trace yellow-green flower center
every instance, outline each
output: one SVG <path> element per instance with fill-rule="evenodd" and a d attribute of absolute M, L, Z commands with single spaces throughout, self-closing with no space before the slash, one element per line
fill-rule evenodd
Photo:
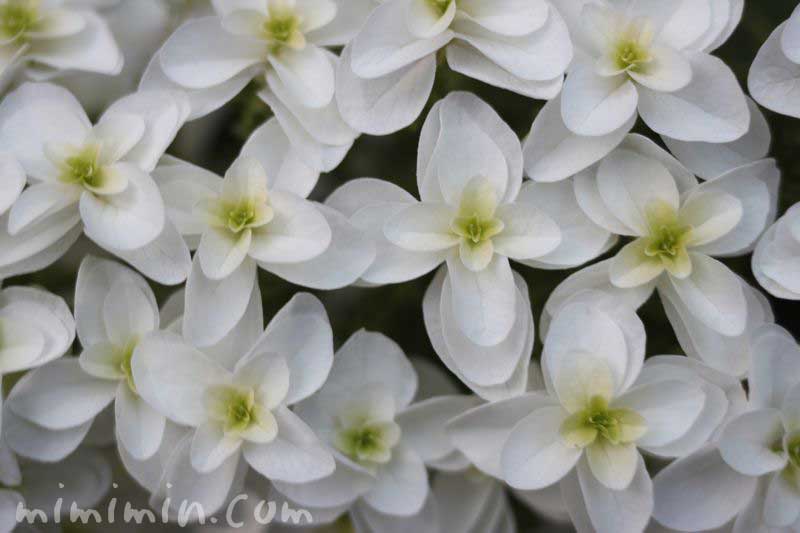
<path fill-rule="evenodd" d="M 399 428 L 394 422 L 376 422 L 365 421 L 346 427 L 340 428 L 335 437 L 335 446 L 343 453 L 352 459 L 366 466 L 373 466 L 377 464 L 384 464 L 390 461 L 393 448 L 399 440 Z"/>
<path fill-rule="evenodd" d="M 39 16 L 37 2 L 30 0 L 9 0 L 7 3 L 0 5 L 0 36 L 4 39 L 11 39 L 24 38 L 25 33 L 31 29 L 37 23 Z"/>
<path fill-rule="evenodd" d="M 457 235 L 461 237 L 468 243 L 476 245 L 490 239 L 504 230 L 504 224 L 501 220 L 494 218 L 483 218 L 478 214 L 474 214 L 470 216 L 460 216 L 455 218 L 451 224 L 451 230 Z"/>
<path fill-rule="evenodd" d="M 96 188 L 101 186 L 103 181 L 103 169 L 99 162 L 99 158 L 100 146 L 93 144 L 89 144 L 74 155 L 66 158 L 61 169 L 60 180 L 67 183 L 72 183 L 91 188 Z"/>
<path fill-rule="evenodd" d="M 268 15 L 263 25 L 263 37 L 269 44 L 269 49 L 270 53 L 275 54 L 279 52 L 285 47 L 297 50 L 303 49 L 306 44 L 306 40 L 302 30 L 303 18 L 295 12 L 293 7 L 281 2 L 276 3 L 270 3 L 268 10 Z"/>
<path fill-rule="evenodd" d="M 119 367 L 125 378 L 129 388 L 134 395 L 139 395 L 133 378 L 132 369 L 132 357 L 137 344 L 136 341 L 131 341 L 121 352 Z"/>
<path fill-rule="evenodd" d="M 230 387 L 221 392 L 222 400 L 218 410 L 216 418 L 223 423 L 225 432 L 241 432 L 249 428 L 252 424 L 256 423 L 258 418 L 257 413 L 254 390 L 250 388 L 236 388 Z"/>
<path fill-rule="evenodd" d="M 616 46 L 614 56 L 617 68 L 628 71 L 638 72 L 642 69 L 643 65 L 653 60 L 648 49 L 637 41 L 625 39 L 619 42 Z"/>
<path fill-rule="evenodd" d="M 786 452 L 788 456 L 790 462 L 792 466 L 796 468 L 800 468 L 800 436 L 796 436 L 787 443 L 786 448 Z"/>
<path fill-rule="evenodd" d="M 628 409 L 610 407 L 607 400 L 600 396 L 593 396 L 584 409 L 573 414 L 564 420 L 561 426 L 560 432 L 565 442 L 572 447 L 581 448 L 591 445 L 599 438 L 604 440 L 613 445 L 626 444 L 638 440 L 646 431 L 646 422 L 640 415 Z"/>
<path fill-rule="evenodd" d="M 456 0 L 428 0 L 433 9 L 441 15 L 445 15 L 444 14 L 452 3 Z"/>
<path fill-rule="evenodd" d="M 648 207 L 647 216 L 650 233 L 646 242 L 645 253 L 648 257 L 661 258 L 669 261 L 674 259 L 685 250 L 692 228 L 680 222 L 678 215 L 672 207 L 658 202 Z"/>
<path fill-rule="evenodd" d="M 249 203 L 245 203 L 234 207 L 229 210 L 227 216 L 227 226 L 233 233 L 239 233 L 253 223 L 256 218 L 256 211 L 254 206 Z"/>

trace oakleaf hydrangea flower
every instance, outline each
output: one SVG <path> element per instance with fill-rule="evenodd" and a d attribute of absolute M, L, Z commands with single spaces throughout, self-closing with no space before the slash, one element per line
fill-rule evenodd
<path fill-rule="evenodd" d="M 48 79 L 61 72 L 74 70 L 114 75 L 122 71 L 123 57 L 105 20 L 86 3 L 79 0 L 1 0 L 0 5 L 0 88 L 7 82 L 18 66 L 24 66 L 26 76 L 35 79 Z"/>
<path fill-rule="evenodd" d="M 797 396 L 800 392 L 800 350 L 790 334 L 778 326 L 771 325 L 761 328 L 753 338 L 752 350 L 755 355 L 749 378 L 749 401 L 746 409 L 738 411 L 727 424 L 718 439 L 718 449 L 710 449 L 680 460 L 659 475 L 657 497 L 661 496 L 655 512 L 656 519 L 665 525 L 684 531 L 713 529 L 733 522 L 733 531 L 791 531 L 797 528 L 800 515 L 800 500 L 797 496 Z M 697 498 L 699 494 L 712 495 L 707 498 Z M 707 492 L 712 485 L 716 490 Z M 698 476 L 701 467 L 703 474 Z"/>
<path fill-rule="evenodd" d="M 452 307 L 441 317 L 467 341 L 483 347 L 494 346 L 506 339 L 513 330 L 517 344 L 525 344 L 525 327 L 514 329 L 518 297 L 509 258 L 545 268 L 563 268 L 583 263 L 601 252 L 610 235 L 604 231 L 582 232 L 597 226 L 586 218 L 568 216 L 564 209 L 557 209 L 553 198 L 571 203 L 569 191 L 522 183 L 522 159 L 519 140 L 493 110 L 475 96 L 454 92 L 435 106 L 423 127 L 417 163 L 417 182 L 422 201 L 418 201 L 397 187 L 371 180 L 358 180 L 348 183 L 333 195 L 329 202 L 350 215 L 351 221 L 374 237 L 378 247 L 377 259 L 361 278 L 369 284 L 397 283 L 418 277 L 443 263 L 447 264 L 447 282 L 452 288 Z M 503 382 L 512 374 L 518 358 L 503 365 L 504 376 L 465 375 L 469 379 L 485 385 Z M 457 367 L 464 373 L 465 367 L 456 360 Z M 458 357 L 461 350 L 453 350 L 453 358 Z M 529 355 L 517 350 L 518 357 Z"/>
<path fill-rule="evenodd" d="M 257 265 L 299 285 L 322 289 L 341 288 L 357 280 L 374 259 L 374 245 L 359 230 L 334 209 L 305 199 L 313 188 L 319 173 L 306 166 L 285 137 L 275 120 L 270 120 L 253 134 L 223 179 L 207 171 L 184 162 L 167 159 L 155 172 L 171 218 L 197 251 L 187 286 L 186 319 L 184 333 L 199 346 L 214 344 L 226 335 L 246 310 L 252 291 L 257 291 Z M 226 294 L 226 306 L 217 306 L 216 299 L 221 290 Z"/>
<path fill-rule="evenodd" d="M 411 517 L 421 512 L 430 492 L 426 465 L 445 458 L 455 451 L 443 429 L 444 423 L 477 403 L 474 397 L 458 395 L 439 396 L 412 403 L 417 387 L 417 374 L 399 346 L 383 335 L 362 330 L 354 334 L 337 353 L 328 380 L 318 392 L 297 406 L 297 414 L 311 426 L 331 450 L 336 460 L 336 470 L 332 475 L 314 482 L 301 484 L 280 481 L 275 483 L 276 489 L 298 504 L 324 508 L 346 508 L 355 504 L 355 514 Z"/>
<path fill-rule="evenodd" d="M 166 419 L 140 397 L 132 372 L 132 360 L 135 348 L 148 335 L 159 329 L 159 311 L 152 291 L 140 275 L 116 263 L 88 256 L 79 268 L 75 299 L 77 330 L 83 350 L 78 358 L 62 358 L 27 375 L 15 386 L 9 398 L 9 409 L 22 425 L 36 426 L 37 431 L 9 436 L 10 445 L 21 454 L 26 456 L 33 449 L 27 439 L 63 440 L 76 434 L 86 433 L 95 417 L 110 404 L 114 403 L 116 434 L 120 446 L 133 456 L 141 460 L 151 457 L 160 447 Z M 33 456 L 41 461 L 51 458 Z M 50 429 L 51 434 L 41 435 Z"/>
<path fill-rule="evenodd" d="M 747 319 L 747 304 L 739 278 L 712 256 L 739 255 L 751 250 L 769 221 L 773 208 L 773 196 L 779 176 L 774 161 L 764 160 L 741 167 L 701 184 L 668 154 L 645 139 L 634 136 L 593 168 L 575 178 L 575 187 L 579 203 L 590 218 L 613 233 L 634 238 L 607 264 L 611 285 L 620 288 L 638 288 L 649 292 L 654 287 L 684 315 L 693 317 L 708 327 L 726 336 L 738 336 L 745 330 Z"/>
<path fill-rule="evenodd" d="M 759 242 L 752 259 L 753 271 L 761 286 L 774 296 L 785 299 L 794 300 L 800 300 L 800 239 L 800 205 L 796 205 L 791 208 L 771 227 L 765 233 Z"/>
<path fill-rule="evenodd" d="M 580 135 L 597 136 L 609 134 L 625 125 L 638 112 L 647 125 L 659 134 L 686 141 L 727 142 L 735 140 L 748 132 L 750 117 L 744 94 L 730 68 L 708 52 L 723 33 L 730 13 L 723 9 L 711 14 L 708 2 L 695 2 L 684 6 L 674 2 L 668 6 L 632 1 L 591 0 L 562 8 L 579 51 L 566 79 L 561 101 L 562 116 L 567 128 Z"/>
<path fill-rule="evenodd" d="M 29 184 L 2 220 L 0 266 L 6 276 L 39 269 L 58 259 L 83 232 L 98 245 L 132 264 L 160 282 L 174 284 L 183 281 L 188 273 L 189 254 L 171 224 L 166 224 L 162 198 L 149 173 L 175 136 L 186 116 L 185 102 L 178 95 L 162 92 L 138 93 L 119 100 L 108 109 L 94 127 L 72 94 L 54 85 L 28 83 L 6 97 L 0 105 L 0 142 L 19 162 L 25 170 Z"/>
<path fill-rule="evenodd" d="M 438 53 L 443 52 L 450 68 L 475 79 L 534 98 L 547 99 L 554 97 L 561 89 L 564 72 L 572 59 L 573 51 L 567 28 L 557 9 L 548 0 L 515 1 L 511 0 L 387 0 L 374 10 L 358 34 L 343 52 L 338 72 L 336 96 L 343 116 L 350 125 L 362 132 L 379 135 L 392 133 L 410 124 L 419 116 L 430 94 L 436 72 Z"/>
<path fill-rule="evenodd" d="M 573 521 L 582 529 L 604 533 L 642 532 L 649 520 L 653 504 L 652 483 L 639 450 L 663 457 L 677 457 L 700 448 L 720 422 L 729 402 L 724 392 L 690 367 L 672 366 L 656 360 L 644 362 L 645 329 L 633 310 L 615 305 L 614 299 L 600 293 L 583 292 L 562 307 L 554 319 L 544 343 L 542 366 L 546 390 L 478 407 L 451 421 L 448 429 L 458 448 L 482 470 L 522 490 L 541 489 L 560 482 L 564 502 Z"/>
<path fill-rule="evenodd" d="M 800 78 L 800 9 L 796 8 L 789 19 L 775 29 L 759 51 L 750 69 L 748 80 L 748 87 L 753 97 L 759 104 L 776 112 L 800 119 L 800 92 L 797 85 Z"/>
<path fill-rule="evenodd" d="M 312 430 L 289 407 L 317 391 L 326 380 L 333 361 L 332 335 L 325 311 L 320 302 L 308 294 L 298 294 L 276 315 L 266 329 L 262 330 L 260 298 L 254 298 L 242 325 L 219 345 L 198 349 L 173 332 L 162 332 L 149 336 L 138 345 L 133 358 L 132 371 L 139 395 L 171 421 L 191 429 L 171 444 L 157 488 L 178 509 L 183 501 L 199 502 L 208 515 L 225 505 L 238 470 L 250 467 L 270 480 L 302 484 L 328 476 L 335 470 L 333 457 Z"/>

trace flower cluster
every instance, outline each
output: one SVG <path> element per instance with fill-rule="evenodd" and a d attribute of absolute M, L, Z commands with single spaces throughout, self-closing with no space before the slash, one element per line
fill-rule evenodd
<path fill-rule="evenodd" d="M 780 212 L 781 171 L 770 153 L 771 132 L 762 108 L 800 119 L 800 6 L 765 42 L 748 73 L 749 98 L 730 67 L 715 55 L 743 19 L 744 0 L 0 0 L 0 466 L 0 533 L 77 520 L 71 508 L 134 499 L 152 515 L 200 530 L 243 513 L 250 531 L 266 531 L 243 501 L 252 496 L 304 511 L 307 521 L 279 512 L 267 530 L 451 533 L 511 533 L 524 530 L 511 506 L 512 497 L 556 530 L 571 526 L 580 533 L 800 532 L 800 344 L 777 323 L 772 307 L 777 300 L 800 300 L 800 203 Z M 359 156 L 359 176 L 378 159 L 368 138 L 401 132 L 414 137 L 416 182 L 353 176 L 336 181 L 345 161 Z M 417 340 L 364 329 L 379 306 L 393 324 L 420 318 Z M 503 111 L 503 99 L 522 99 L 536 114 L 524 139 Z M 360 305 L 392 285 L 414 300 L 408 310 L 389 299 L 365 310 Z M 234 149 L 219 134 L 245 122 Z M 463 89 L 502 89 L 496 101 Z"/>

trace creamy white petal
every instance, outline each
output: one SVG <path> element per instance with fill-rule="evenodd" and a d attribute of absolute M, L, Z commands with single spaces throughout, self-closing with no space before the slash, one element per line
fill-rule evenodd
<path fill-rule="evenodd" d="M 779 410 L 773 409 L 762 409 L 751 411 L 741 415 L 730 422 L 725 428 L 719 440 L 719 449 L 724 460 L 732 467 L 740 473 L 751 476 L 757 476 L 780 470 L 786 465 L 787 459 L 782 451 L 773 450 L 774 443 L 782 440 L 784 432 Z"/>
<path fill-rule="evenodd" d="M 561 110 L 563 119 L 568 129 L 579 135 L 592 136 L 607 135 L 619 129 L 635 115 L 639 98 L 637 88 L 625 76 L 603 77 L 596 74 L 591 66 L 582 65 L 571 70 L 566 80 L 561 98 Z"/>

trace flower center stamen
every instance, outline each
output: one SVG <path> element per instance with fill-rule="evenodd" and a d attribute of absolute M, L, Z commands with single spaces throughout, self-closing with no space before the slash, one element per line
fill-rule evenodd
<path fill-rule="evenodd" d="M 445 14 L 451 3 L 452 3 L 456 0 L 428 0 L 431 6 L 435 11 L 439 13 L 440 16 Z"/>
<path fill-rule="evenodd" d="M 647 430 L 645 420 L 638 414 L 628 409 L 620 408 L 611 408 L 606 399 L 600 396 L 593 396 L 584 409 L 573 414 L 566 418 L 559 429 L 563 439 L 570 447 L 583 448 L 593 443 L 599 438 L 613 445 L 626 444 L 638 440 Z"/>
<path fill-rule="evenodd" d="M 29 0 L 9 0 L 7 3 L 0 5 L 0 35 L 4 39 L 9 39 L 11 40 L 24 37 L 24 34 L 32 28 L 36 23 L 39 17 L 37 2 Z"/>
<path fill-rule="evenodd" d="M 336 435 L 334 445 L 344 454 L 363 465 L 370 466 L 388 463 L 392 455 L 392 450 L 399 440 L 400 429 L 394 422 L 377 422 L 363 421 L 352 426 L 340 428 Z"/>
<path fill-rule="evenodd" d="M 103 176 L 102 167 L 99 162 L 99 158 L 100 146 L 92 144 L 82 149 L 76 154 L 65 159 L 60 176 L 60 180 L 67 183 L 72 183 L 81 185 L 85 187 L 94 188 L 101 187 L 103 180 Z"/>
<path fill-rule="evenodd" d="M 122 356 L 119 365 L 121 371 L 125 377 L 128 387 L 135 396 L 138 396 L 138 392 L 134 380 L 132 372 L 132 357 L 137 344 L 137 341 L 131 341 L 122 351 Z"/>
<path fill-rule="evenodd" d="M 501 220 L 493 218 L 487 219 L 482 217 L 476 213 L 469 216 L 460 216 L 455 218 L 451 224 L 451 230 L 457 235 L 463 238 L 468 243 L 476 245 L 490 239 L 504 230 L 504 224 Z"/>

